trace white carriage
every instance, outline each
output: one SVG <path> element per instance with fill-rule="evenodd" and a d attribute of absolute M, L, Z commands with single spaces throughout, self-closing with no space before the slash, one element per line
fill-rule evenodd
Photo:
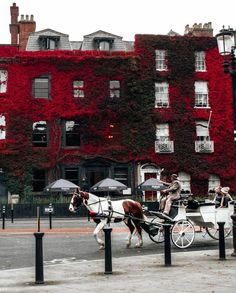
<path fill-rule="evenodd" d="M 161 213 L 152 211 L 149 213 L 154 216 L 151 222 L 154 226 L 158 227 L 154 233 L 150 232 L 149 236 L 151 240 L 157 243 L 164 241 L 163 232 L 163 227 L 168 221 L 171 225 L 171 239 L 173 243 L 176 247 L 182 248 L 186 248 L 190 246 L 193 242 L 195 238 L 195 227 L 200 230 L 204 229 L 209 236 L 214 239 L 219 239 L 219 227 L 218 222 L 224 222 L 224 236 L 227 237 L 231 233 L 232 227 L 232 221 L 231 216 L 234 211 L 234 206 L 233 202 L 229 202 L 228 207 L 222 208 L 216 208 L 214 202 L 209 202 L 197 203 L 194 207 L 186 204 L 187 201 L 179 200 L 173 204 L 170 212 L 170 216 L 171 220 L 169 222 L 168 220 L 163 222 L 164 218 Z"/>

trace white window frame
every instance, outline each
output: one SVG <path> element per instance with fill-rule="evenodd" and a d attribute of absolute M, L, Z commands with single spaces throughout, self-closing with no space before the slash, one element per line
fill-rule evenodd
<path fill-rule="evenodd" d="M 169 140 L 169 125 L 168 123 L 165 123 L 161 124 L 156 124 L 156 140 L 162 142 L 170 141 Z"/>
<path fill-rule="evenodd" d="M 219 176 L 214 174 L 210 174 L 208 180 L 208 188 L 209 192 L 211 190 L 213 191 L 216 187 L 221 185 L 220 178 Z"/>
<path fill-rule="evenodd" d="M 6 139 L 6 120 L 4 115 L 2 114 L 0 114 L 0 140 L 2 140 Z"/>
<path fill-rule="evenodd" d="M 120 81 L 118 80 L 110 80 L 109 83 L 110 94 L 110 98 L 120 98 Z"/>
<path fill-rule="evenodd" d="M 7 91 L 7 84 L 8 76 L 8 72 L 9 71 L 5 70 L 0 69 L 0 93 L 6 93 Z"/>
<path fill-rule="evenodd" d="M 85 96 L 84 85 L 84 81 L 82 80 L 74 80 L 73 83 L 73 97 L 76 98 L 84 98 Z"/>
<path fill-rule="evenodd" d="M 156 66 L 156 70 L 159 71 L 166 71 L 169 69 L 167 68 L 166 55 L 167 55 L 165 50 L 157 50 L 159 49 L 155 50 L 155 54 Z"/>
<path fill-rule="evenodd" d="M 205 140 L 210 140 L 209 129 L 208 121 L 202 120 L 198 120 L 200 121 L 196 121 L 196 135 L 198 139 L 198 140 L 207 141 Z"/>
<path fill-rule="evenodd" d="M 48 126 L 47 121 L 36 121 L 38 122 L 33 122 L 33 135 L 32 142 L 34 147 L 47 147 L 48 143 Z M 35 135 L 37 135 L 37 139 L 35 139 Z M 42 131 L 42 133 L 39 132 Z M 40 140 L 38 139 L 39 137 L 40 139 Z"/>
<path fill-rule="evenodd" d="M 188 191 L 191 192 L 191 176 L 187 173 L 183 172 L 179 172 L 178 174 L 179 180 L 180 181 L 182 190 Z"/>
<path fill-rule="evenodd" d="M 198 51 L 200 52 L 195 52 L 195 71 L 198 72 L 205 72 L 206 70 L 205 56 L 205 52 L 203 51 Z"/>
<path fill-rule="evenodd" d="M 163 82 L 159 83 L 155 83 L 155 108 L 169 107 L 169 84 L 166 82 Z"/>
<path fill-rule="evenodd" d="M 204 81 L 195 81 L 195 107 L 198 108 L 209 108 L 209 104 L 208 89 L 208 82 Z"/>

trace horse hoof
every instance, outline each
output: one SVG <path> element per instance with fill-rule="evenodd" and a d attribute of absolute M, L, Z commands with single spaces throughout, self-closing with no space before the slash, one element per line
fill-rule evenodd
<path fill-rule="evenodd" d="M 126 247 L 128 250 L 130 248 L 130 244 L 127 244 Z"/>
<path fill-rule="evenodd" d="M 105 246 L 101 245 L 99 248 L 99 250 L 104 250 L 105 248 Z"/>
<path fill-rule="evenodd" d="M 137 245 L 136 243 L 135 248 L 142 248 L 142 245 L 138 244 Z"/>

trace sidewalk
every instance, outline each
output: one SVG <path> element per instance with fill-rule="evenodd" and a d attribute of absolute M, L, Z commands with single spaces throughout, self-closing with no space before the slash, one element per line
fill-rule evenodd
<path fill-rule="evenodd" d="M 116 258 L 112 258 L 113 269 L 113 273 L 109 275 L 104 274 L 104 260 L 100 260 L 81 262 L 69 262 L 65 264 L 44 265 L 44 285 L 35 285 L 35 267 L 21 269 L 9 270 L 5 270 L 1 271 L 0 280 L 0 293 L 52 293 L 68 293 L 72 292 L 79 293 L 91 292 L 112 293 L 134 292 L 141 293 L 149 292 L 180 293 L 186 292 L 211 293 L 230 293 L 236 292 L 236 280 L 235 276 L 236 262 L 236 257 L 231 256 L 232 250 L 226 250 L 226 260 L 219 260 L 219 251 L 215 250 L 210 251 L 184 252 L 172 253 L 172 265 L 167 268 L 164 264 L 164 255 L 154 255 L 130 257 Z"/>

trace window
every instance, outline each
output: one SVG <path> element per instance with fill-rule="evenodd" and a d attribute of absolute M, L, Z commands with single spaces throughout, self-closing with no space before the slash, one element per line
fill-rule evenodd
<path fill-rule="evenodd" d="M 48 137 L 47 125 L 46 121 L 41 121 L 33 123 L 33 137 L 32 139 L 34 148 L 35 147 L 47 147 Z"/>
<path fill-rule="evenodd" d="M 35 78 L 33 81 L 33 96 L 36 98 L 50 98 L 50 78 L 47 76 L 41 76 L 43 77 Z"/>
<path fill-rule="evenodd" d="M 156 127 L 156 139 L 161 142 L 169 141 L 169 125 L 165 123 L 166 124 L 157 124 Z"/>
<path fill-rule="evenodd" d="M 115 167 L 114 170 L 114 179 L 126 185 L 127 187 L 128 185 L 128 168 L 126 167 Z"/>
<path fill-rule="evenodd" d="M 83 98 L 85 97 L 84 88 L 84 81 L 80 80 L 74 80 L 73 83 L 73 97 L 76 98 Z"/>
<path fill-rule="evenodd" d="M 191 179 L 190 175 L 184 172 L 179 172 L 178 176 L 179 178 L 179 180 L 181 184 L 182 190 L 187 191 L 191 191 L 191 185 L 190 187 Z"/>
<path fill-rule="evenodd" d="M 80 146 L 80 125 L 78 121 L 68 120 L 69 121 L 65 121 L 65 129 L 64 133 L 65 137 L 64 139 L 65 143 L 65 146 L 71 146 L 76 147 Z"/>
<path fill-rule="evenodd" d="M 64 177 L 67 181 L 68 180 L 73 183 L 79 186 L 79 169 L 76 167 L 65 167 L 64 170 L 64 175 L 65 173 Z"/>
<path fill-rule="evenodd" d="M 6 125 L 5 116 L 1 114 L 0 115 L 0 140 L 6 139 Z"/>
<path fill-rule="evenodd" d="M 7 85 L 8 73 L 6 70 L 0 70 L 0 93 L 6 93 L 7 89 Z"/>
<path fill-rule="evenodd" d="M 111 80 L 109 84 L 110 88 L 110 98 L 119 98 L 120 96 L 120 81 L 116 80 Z"/>
<path fill-rule="evenodd" d="M 155 83 L 155 108 L 166 107 L 170 106 L 169 105 L 169 87 L 168 83 L 164 82 L 160 83 Z"/>
<path fill-rule="evenodd" d="M 197 139 L 201 141 L 209 140 L 209 128 L 208 123 L 209 122 L 200 120 L 196 122 L 196 131 Z"/>
<path fill-rule="evenodd" d="M 108 134 L 109 144 L 110 144 L 114 145 L 121 144 L 122 140 L 122 133 L 121 128 L 119 123 L 110 123 L 109 126 L 109 136 Z"/>
<path fill-rule="evenodd" d="M 196 81 L 195 84 L 195 107 L 209 107 L 208 96 L 208 83 L 204 81 Z"/>
<path fill-rule="evenodd" d="M 92 40 L 94 41 L 94 46 L 96 50 L 105 51 L 110 51 L 112 48 L 112 46 L 114 42 L 114 38 L 106 37 L 96 37 Z"/>
<path fill-rule="evenodd" d="M 209 192 L 211 189 L 212 193 L 214 193 L 214 189 L 218 186 L 220 186 L 220 179 L 218 175 L 212 174 L 210 176 L 209 174 L 208 187 Z"/>
<path fill-rule="evenodd" d="M 33 170 L 33 183 L 32 181 L 33 192 L 42 192 L 44 188 L 46 185 L 46 175 L 45 170 Z"/>
<path fill-rule="evenodd" d="M 107 41 L 103 41 L 99 42 L 99 50 L 102 51 L 109 51 L 110 49 L 110 43 Z"/>
<path fill-rule="evenodd" d="M 205 56 L 205 52 L 201 51 L 199 52 L 195 52 L 195 70 L 199 72 L 206 71 Z"/>
<path fill-rule="evenodd" d="M 161 71 L 165 71 L 167 70 L 166 57 L 166 51 L 164 50 L 157 50 L 155 51 L 156 55 L 156 70 Z"/>
<path fill-rule="evenodd" d="M 39 41 L 40 49 L 43 50 L 56 50 L 58 48 L 58 44 L 60 39 L 60 37 L 54 36 L 41 36 L 39 37 Z"/>

